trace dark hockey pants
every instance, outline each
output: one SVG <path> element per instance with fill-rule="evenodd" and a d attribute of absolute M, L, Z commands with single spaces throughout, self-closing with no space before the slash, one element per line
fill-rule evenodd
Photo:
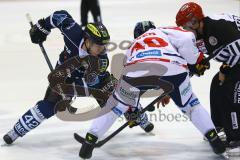
<path fill-rule="evenodd" d="M 219 85 L 220 82 L 218 78 L 218 73 L 215 75 L 212 81 L 211 85 L 210 94 L 210 98 L 211 116 L 214 123 L 216 127 L 223 127 L 225 130 L 227 136 L 227 140 L 229 141 L 233 141 L 240 140 L 240 66 L 236 66 L 226 78 L 225 83 L 224 81 L 223 85 Z"/>

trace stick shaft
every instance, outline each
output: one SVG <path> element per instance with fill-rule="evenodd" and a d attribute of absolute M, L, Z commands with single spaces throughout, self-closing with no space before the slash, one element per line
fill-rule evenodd
<path fill-rule="evenodd" d="M 121 126 L 121 127 L 116 130 L 110 135 L 101 141 L 99 141 L 96 145 L 96 147 L 100 147 L 102 146 L 111 139 L 119 133 L 125 128 L 129 125 L 129 121 L 125 123 Z M 150 106 L 152 106 L 165 96 L 169 94 L 172 90 L 173 89 L 171 89 L 167 91 L 160 96 L 158 97 L 148 105 L 141 111 L 141 114 L 147 111 Z"/>
<path fill-rule="evenodd" d="M 38 43 L 39 46 L 41 50 L 42 54 L 43 54 L 46 61 L 51 72 L 52 70 L 53 72 L 53 67 L 49 58 L 44 47 L 42 43 Z M 33 23 L 31 18 L 30 15 L 31 14 L 26 14 L 26 17 L 31 27 L 33 27 Z"/>

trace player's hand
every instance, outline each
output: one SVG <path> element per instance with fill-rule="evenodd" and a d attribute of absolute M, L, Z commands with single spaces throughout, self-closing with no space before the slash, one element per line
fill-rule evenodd
<path fill-rule="evenodd" d="M 133 110 L 135 111 L 129 110 L 128 111 L 124 113 L 124 116 L 128 122 L 129 127 L 132 128 L 138 125 L 139 125 L 139 124 L 141 121 L 140 114 L 141 116 L 140 110 L 138 109 Z"/>
<path fill-rule="evenodd" d="M 210 63 L 207 61 L 206 61 L 203 59 L 200 63 L 193 65 L 188 64 L 188 67 L 190 71 L 190 73 L 195 75 L 200 76 L 204 75 L 205 71 L 209 69 L 210 69 Z"/>
<path fill-rule="evenodd" d="M 227 64 L 222 64 L 220 68 L 219 74 L 219 78 L 220 84 L 221 85 L 227 80 L 225 79 L 229 79 L 229 76 L 227 76 L 231 74 L 231 67 Z"/>
<path fill-rule="evenodd" d="M 164 96 L 161 100 L 157 102 L 157 108 L 161 107 L 160 106 L 160 103 L 164 108 L 168 103 L 169 105 L 170 100 L 170 96 L 166 95 L 167 96 Z"/>
<path fill-rule="evenodd" d="M 40 19 L 30 30 L 29 32 L 32 43 L 35 43 L 36 44 L 44 42 L 46 40 L 47 36 L 50 32 L 50 30 L 46 29 L 45 25 L 45 21 L 44 19 Z"/>
<path fill-rule="evenodd" d="M 204 75 L 204 72 L 211 67 L 210 66 L 209 64 L 197 64 L 196 67 L 196 71 L 197 75 L 201 76 Z"/>
<path fill-rule="evenodd" d="M 219 78 L 220 84 L 218 85 L 223 85 L 224 82 L 226 77 L 225 74 L 224 74 L 221 72 L 219 72 Z"/>

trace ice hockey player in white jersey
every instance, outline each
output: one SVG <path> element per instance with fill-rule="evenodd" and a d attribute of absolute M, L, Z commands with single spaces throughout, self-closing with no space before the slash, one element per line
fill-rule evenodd
<path fill-rule="evenodd" d="M 122 76 L 112 96 L 108 99 L 106 107 L 115 105 L 112 111 L 100 117 L 95 120 L 87 134 L 91 138 L 86 138 L 86 144 L 83 144 L 79 154 L 83 158 L 90 158 L 92 155 L 93 146 L 99 138 L 103 136 L 112 125 L 117 118 L 131 108 L 135 107 L 139 107 L 139 100 L 141 93 L 145 88 L 150 89 L 157 85 L 152 82 L 169 82 L 174 86 L 174 90 L 169 95 L 180 110 L 190 118 L 194 126 L 208 139 L 213 150 L 217 154 L 225 153 L 225 146 L 219 138 L 215 130 L 215 127 L 208 113 L 200 103 L 195 94 L 193 93 L 189 77 L 189 72 L 187 64 L 197 64 L 201 65 L 201 62 L 204 58 L 203 54 L 199 52 L 195 44 L 195 38 L 193 33 L 182 29 L 178 27 L 167 27 L 165 28 L 161 28 L 151 29 L 136 38 L 126 53 L 126 60 L 124 63 L 124 68 Z M 135 82 L 139 80 L 141 79 L 140 83 L 136 84 Z M 205 68 L 203 63 L 203 68 Z"/>

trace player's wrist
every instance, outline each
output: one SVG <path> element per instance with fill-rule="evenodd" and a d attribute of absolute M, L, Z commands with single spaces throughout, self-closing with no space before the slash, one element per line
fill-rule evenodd
<path fill-rule="evenodd" d="M 37 28 L 43 33 L 46 35 L 49 35 L 51 31 L 50 28 L 47 27 L 45 19 L 44 18 L 39 20 L 38 21 L 36 24 Z"/>
<path fill-rule="evenodd" d="M 229 75 L 231 70 L 231 67 L 229 65 L 225 64 L 223 64 L 220 68 L 220 72 L 225 75 Z"/>

